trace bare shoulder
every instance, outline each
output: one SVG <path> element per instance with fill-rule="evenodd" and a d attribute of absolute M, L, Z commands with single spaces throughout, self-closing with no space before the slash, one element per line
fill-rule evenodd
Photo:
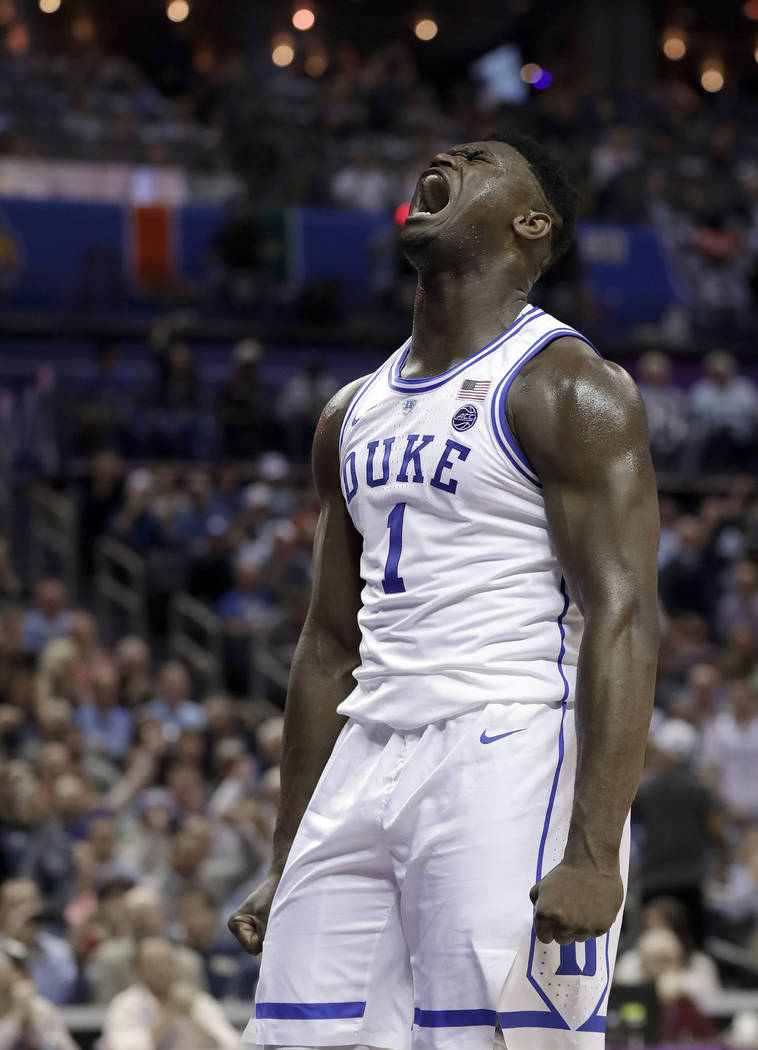
<path fill-rule="evenodd" d="M 614 459 L 620 455 L 649 458 L 646 414 L 638 388 L 628 373 L 621 366 L 598 357 L 590 347 L 580 339 L 565 337 L 554 341 L 524 366 L 511 387 L 507 407 L 509 424 L 524 451 L 539 471 L 559 462 L 565 466 Z"/>
<path fill-rule="evenodd" d="M 315 431 L 312 456 L 314 477 L 319 490 L 325 490 L 335 484 L 339 487 L 339 436 L 349 405 L 368 377 L 364 376 L 345 385 L 329 400 L 323 410 Z"/>

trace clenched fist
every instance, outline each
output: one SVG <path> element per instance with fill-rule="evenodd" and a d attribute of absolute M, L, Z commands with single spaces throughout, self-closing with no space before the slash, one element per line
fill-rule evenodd
<path fill-rule="evenodd" d="M 280 878 L 279 874 L 269 874 L 265 880 L 253 891 L 230 917 L 226 925 L 249 954 L 256 955 L 261 952 L 271 906 Z"/>
<path fill-rule="evenodd" d="M 530 897 L 535 906 L 534 925 L 537 938 L 544 943 L 554 941 L 562 945 L 599 936 L 607 932 L 617 915 L 623 901 L 623 884 L 618 868 L 612 871 L 602 872 L 591 866 L 571 864 L 563 861 L 531 888 Z"/>

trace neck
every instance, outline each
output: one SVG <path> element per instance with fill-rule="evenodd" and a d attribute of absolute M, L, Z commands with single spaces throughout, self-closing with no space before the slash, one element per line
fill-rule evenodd
<path fill-rule="evenodd" d="M 531 283 L 523 273 L 516 275 L 506 267 L 496 270 L 490 266 L 485 272 L 473 271 L 465 274 L 420 272 L 414 308 L 411 347 L 403 370 L 404 378 L 416 378 L 439 374 L 477 351 L 495 338 L 512 323 L 526 304 Z"/>

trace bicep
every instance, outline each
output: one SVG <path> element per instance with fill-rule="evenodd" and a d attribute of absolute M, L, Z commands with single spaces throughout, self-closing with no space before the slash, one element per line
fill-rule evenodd
<path fill-rule="evenodd" d="M 523 428 L 528 443 L 527 452 L 541 480 L 550 533 L 571 594 L 585 612 L 594 604 L 625 604 L 643 597 L 648 605 L 656 603 L 659 520 L 655 477 L 650 457 L 644 408 L 636 388 L 623 371 L 599 361 L 584 363 L 585 373 L 563 376 L 540 393 L 539 383 L 533 386 L 534 413 Z"/>

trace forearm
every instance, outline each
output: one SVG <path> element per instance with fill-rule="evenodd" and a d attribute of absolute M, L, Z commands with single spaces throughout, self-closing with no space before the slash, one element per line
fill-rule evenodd
<path fill-rule="evenodd" d="M 601 870 L 617 865 L 622 832 L 641 775 L 653 701 L 658 645 L 658 612 L 654 601 L 643 606 L 637 602 L 621 608 L 600 607 L 587 616 L 579 657 L 576 698 L 577 762 L 574 803 L 564 860 L 570 863 L 590 863 Z"/>
<path fill-rule="evenodd" d="M 351 647 L 342 645 L 333 635 L 306 625 L 296 651 L 291 672 L 285 714 L 281 771 L 281 800 L 274 837 L 272 870 L 278 874 L 282 870 L 301 819 L 345 721 L 336 711 L 337 706 L 353 690 L 355 683 L 352 673 L 358 663 L 358 654 Z"/>

